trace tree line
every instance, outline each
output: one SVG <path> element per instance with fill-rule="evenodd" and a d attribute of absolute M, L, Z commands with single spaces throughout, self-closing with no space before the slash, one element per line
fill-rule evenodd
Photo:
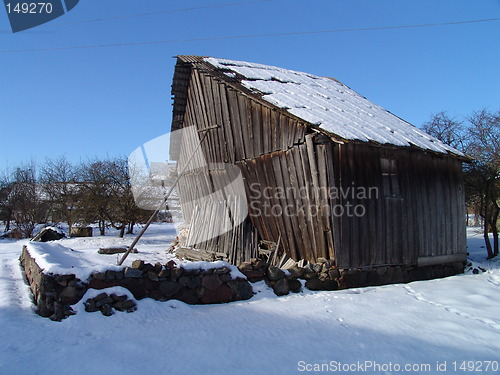
<path fill-rule="evenodd" d="M 26 237 L 31 237 L 37 225 L 41 223 L 67 223 L 70 229 L 76 225 L 84 226 L 97 223 L 101 235 L 105 234 L 106 227 L 111 226 L 119 231 L 120 238 L 126 233 L 133 233 L 134 224 L 146 221 L 151 212 L 138 208 L 133 198 L 126 157 L 110 159 L 95 159 L 75 165 L 69 162 L 65 156 L 47 160 L 40 166 L 33 162 L 3 172 L 0 176 L 0 220 L 4 222 L 6 232 L 15 227 Z"/>
<path fill-rule="evenodd" d="M 464 153 L 470 159 L 463 164 L 464 181 L 467 211 L 480 217 L 483 224 L 483 231 L 488 258 L 496 257 L 499 253 L 499 227 L 500 205 L 500 111 L 495 112 L 484 109 L 473 113 L 463 119 L 452 118 L 445 111 L 432 115 L 430 120 L 423 125 L 423 130 L 449 145 Z M 493 242 L 491 242 L 488 233 L 493 233 Z"/>

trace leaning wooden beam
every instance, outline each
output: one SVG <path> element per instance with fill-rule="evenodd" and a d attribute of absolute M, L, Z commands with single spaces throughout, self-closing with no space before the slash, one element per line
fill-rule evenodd
<path fill-rule="evenodd" d="M 203 142 L 206 138 L 210 130 L 218 128 L 220 126 L 217 125 L 198 130 L 199 133 L 204 132 L 203 136 L 199 143 L 187 161 L 163 199 L 160 203 L 155 211 L 150 217 L 141 231 L 136 237 L 132 243 L 119 261 L 118 264 L 120 267 L 123 263 L 142 236 L 146 231 L 156 215 L 165 205 L 168 199 L 181 178 L 182 178 L 190 163 L 193 158 L 201 146 Z"/>

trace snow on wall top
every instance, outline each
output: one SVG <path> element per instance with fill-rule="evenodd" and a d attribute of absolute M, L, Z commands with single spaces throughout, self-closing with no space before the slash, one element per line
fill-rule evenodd
<path fill-rule="evenodd" d="M 100 254 L 95 250 L 90 251 L 82 250 L 77 250 L 66 247 L 55 241 L 45 242 L 38 242 L 30 241 L 26 243 L 26 248 L 30 255 L 45 274 L 53 273 L 51 274 L 66 275 L 73 274 L 79 279 L 86 282 L 93 272 L 104 272 L 108 270 L 112 270 L 117 271 L 121 270 L 126 266 L 118 266 L 114 265 L 115 258 L 105 255 Z M 218 268 L 227 267 L 230 271 L 232 279 L 240 278 L 245 279 L 247 278 L 239 271 L 237 267 L 224 261 L 217 261 L 213 262 L 201 261 L 196 262 L 175 260 L 178 267 L 188 270 L 208 270 Z M 154 259 L 145 252 L 140 252 L 137 259 L 153 262 L 159 259 Z"/>
<path fill-rule="evenodd" d="M 104 257 L 95 251 L 90 254 L 84 251 L 70 249 L 56 242 L 33 242 L 31 241 L 26 244 L 27 251 L 44 273 L 50 273 L 62 275 L 73 274 L 82 281 L 86 281 L 93 272 L 102 272 L 109 269 L 117 271 L 125 267 L 113 266 L 109 265 L 110 257 Z"/>
<path fill-rule="evenodd" d="M 321 129 L 347 140 L 355 140 L 400 146 L 414 146 L 427 150 L 464 156 L 461 152 L 445 144 L 379 106 L 371 102 L 348 87 L 332 78 L 320 77 L 306 73 L 288 70 L 272 66 L 208 57 L 204 61 L 221 70 L 231 77 L 235 72 L 243 77 L 241 82 L 243 86 L 261 95 L 263 99 L 312 124 L 318 125 Z"/>

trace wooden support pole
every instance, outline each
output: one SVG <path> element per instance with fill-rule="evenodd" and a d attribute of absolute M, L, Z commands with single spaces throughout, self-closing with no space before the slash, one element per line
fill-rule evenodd
<path fill-rule="evenodd" d="M 177 184 L 184 174 L 193 158 L 201 146 L 203 142 L 206 138 L 210 130 L 218 128 L 220 126 L 216 125 L 210 127 L 199 130 L 198 132 L 204 133 L 199 143 L 195 149 L 178 175 L 176 179 L 155 211 L 150 217 L 144 226 L 141 231 L 136 237 L 132 243 L 122 257 L 118 262 L 118 266 L 122 265 L 125 260 L 128 256 L 134 247 L 146 231 L 159 211 L 164 207 L 167 201 L 174 189 Z"/>

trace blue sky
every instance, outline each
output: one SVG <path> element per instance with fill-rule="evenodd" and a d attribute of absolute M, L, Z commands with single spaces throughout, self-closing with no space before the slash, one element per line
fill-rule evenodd
<path fill-rule="evenodd" d="M 0 10 L 0 170 L 32 160 L 42 163 L 45 158 L 63 155 L 75 163 L 90 157 L 127 155 L 140 145 L 167 132 L 170 126 L 172 106 L 170 89 L 176 54 L 204 55 L 262 63 L 338 79 L 369 99 L 419 127 L 434 113 L 445 110 L 452 116 L 462 117 L 482 108 L 500 111 L 500 21 L 419 28 L 408 28 L 196 41 L 192 39 L 245 35 L 285 33 L 437 23 L 500 18 L 500 0 L 290 0 L 248 1 L 212 0 L 201 1 L 129 0 L 83 0 L 67 14 L 42 26 L 14 34 L 10 30 L 5 9 Z M 84 47 L 169 40 L 165 43 L 89 48 L 52 49 L 62 47 Z M 146 16 L 139 14 L 172 11 Z"/>

